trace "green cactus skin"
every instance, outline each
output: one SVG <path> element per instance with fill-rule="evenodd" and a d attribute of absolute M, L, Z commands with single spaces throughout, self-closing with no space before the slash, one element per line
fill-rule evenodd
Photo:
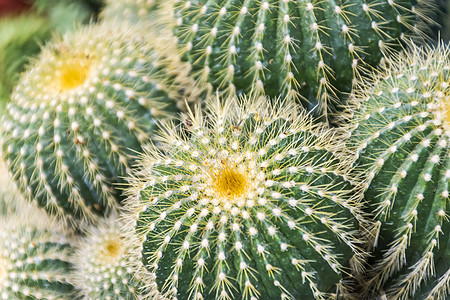
<path fill-rule="evenodd" d="M 410 52 L 389 59 L 381 71 L 374 73 L 371 81 L 361 82 L 352 108 L 354 116 L 351 122 L 353 127 L 350 142 L 357 156 L 355 164 L 362 190 L 378 222 L 377 227 L 372 275 L 369 279 L 369 287 L 377 292 L 382 289 L 389 299 L 424 299 L 431 292 L 429 299 L 447 299 L 449 288 L 450 234 L 449 209 L 450 147 L 450 124 L 449 79 L 450 71 L 449 48 L 439 45 L 436 49 L 412 46 Z M 442 275 L 441 281 L 435 281 Z"/>
<path fill-rule="evenodd" d="M 230 98 L 221 105 L 219 98 L 207 102 L 209 116 L 205 117 L 199 111 L 186 117 L 187 134 L 169 125 L 161 137 L 167 150 L 166 155 L 153 148 L 143 155 L 140 170 L 135 171 L 128 193 L 130 197 L 128 201 L 130 224 L 134 224 L 136 235 L 136 249 L 141 249 L 142 259 L 147 269 L 155 274 L 159 292 L 172 299 L 324 299 L 337 291 L 346 293 L 342 279 L 350 260 L 354 255 L 356 238 L 351 233 L 357 229 L 357 222 L 352 212 L 359 211 L 358 204 L 348 201 L 350 187 L 345 178 L 345 165 L 341 164 L 333 152 L 340 146 L 338 133 L 313 126 L 311 119 L 293 105 L 270 104 L 267 98 L 240 101 Z"/>
<path fill-rule="evenodd" d="M 184 75 L 189 69 L 169 50 L 173 41 L 153 35 L 147 28 L 130 26 L 124 23 L 105 23 L 84 28 L 54 41 L 44 48 L 39 58 L 21 80 L 13 95 L 3 119 L 2 134 L 3 154 L 5 161 L 20 189 L 28 199 L 35 199 L 52 214 L 73 220 L 79 219 L 92 220 L 117 205 L 119 192 L 116 185 L 128 171 L 135 155 L 151 139 L 156 120 L 165 120 L 177 111 L 176 103 L 190 97 L 187 93 L 189 85 Z"/>
<path fill-rule="evenodd" d="M 169 22 L 179 40 L 180 51 L 184 54 L 184 58 L 193 65 L 193 73 L 202 85 L 206 84 L 227 94 L 253 93 L 275 97 L 280 94 L 290 99 L 301 100 L 304 106 L 313 109 L 318 105 L 317 113 L 321 116 L 335 110 L 337 106 L 344 98 L 341 93 L 351 91 L 353 78 L 359 76 L 360 71 L 366 67 L 376 65 L 382 57 L 382 51 L 391 46 L 398 45 L 396 39 L 405 35 L 423 35 L 427 22 L 431 22 L 427 17 L 432 10 L 432 1 L 387 0 L 383 1 L 375 0 L 330 1 L 314 0 L 307 1 L 291 0 L 269 0 L 265 1 L 253 0 L 223 0 L 217 1 L 195 0 L 170 0 L 162 12 L 164 22 Z"/>
<path fill-rule="evenodd" d="M 139 274 L 135 274 L 134 269 L 130 266 L 140 263 L 140 260 L 135 260 L 130 251 L 130 245 L 126 243 L 126 237 L 120 229 L 122 223 L 115 217 L 110 217 L 103 222 L 100 226 L 92 226 L 87 229 L 86 237 L 79 241 L 77 247 L 77 253 L 74 260 L 76 270 L 73 274 L 73 281 L 81 290 L 80 296 L 84 299 L 127 299 L 125 300 L 139 299 L 145 294 L 145 288 L 149 285 L 141 279 Z"/>
<path fill-rule="evenodd" d="M 0 299 L 4 300 L 19 299 L 73 299 L 75 288 L 67 279 L 72 269 L 71 257 L 73 249 L 68 240 L 67 232 L 53 221 L 48 220 L 47 216 L 32 208 L 28 203 L 24 203 L 18 214 L 8 217 L 0 216 Z"/>

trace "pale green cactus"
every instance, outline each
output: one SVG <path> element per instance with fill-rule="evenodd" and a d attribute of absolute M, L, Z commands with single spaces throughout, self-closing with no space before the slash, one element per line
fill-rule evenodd
<path fill-rule="evenodd" d="M 207 116 L 202 115 L 199 110 L 186 116 L 184 120 L 185 130 L 169 125 L 163 129 L 162 140 L 163 153 L 153 147 L 145 153 L 140 162 L 141 168 L 134 173 L 128 193 L 129 223 L 135 228 L 136 236 L 134 243 L 148 271 L 155 273 L 158 290 L 171 299 L 324 299 L 336 293 L 350 297 L 344 280 L 349 279 L 350 260 L 357 266 L 360 258 L 353 233 L 359 225 L 353 213 L 359 212 L 359 205 L 349 200 L 351 186 L 346 180 L 346 166 L 335 156 L 335 151 L 343 146 L 341 136 L 335 131 L 312 125 L 312 120 L 293 105 L 271 104 L 267 98 L 236 99 L 229 98 L 222 102 L 218 98 L 207 102 Z"/>
<path fill-rule="evenodd" d="M 75 271 L 72 275 L 73 279 L 77 287 L 81 290 L 80 295 L 84 299 L 125 299 L 129 300 L 142 298 L 145 295 L 151 295 L 155 296 L 156 291 L 155 287 L 151 285 L 151 274 L 147 274 L 146 278 L 142 278 L 141 274 L 136 274 L 134 270 L 141 262 L 132 255 L 131 245 L 127 243 L 127 238 L 121 229 L 122 223 L 117 217 L 111 216 L 98 226 L 89 226 L 86 231 L 86 236 L 79 241 L 76 246 L 76 254 L 74 260 Z"/>
<path fill-rule="evenodd" d="M 128 172 L 136 151 L 140 151 L 144 145 L 152 140 L 156 121 L 171 118 L 178 110 L 177 105 L 192 98 L 188 93 L 192 84 L 185 75 L 189 70 L 171 50 L 173 43 L 170 38 L 155 35 L 146 27 L 129 25 L 125 23 L 105 23 L 86 27 L 55 40 L 44 47 L 40 56 L 23 76 L 14 92 L 3 119 L 2 136 L 3 157 L 20 189 L 28 199 L 36 199 L 40 206 L 45 207 L 50 213 L 70 219 L 94 220 L 97 215 L 107 214 L 110 209 L 116 207 L 121 195 L 117 185 Z"/>
<path fill-rule="evenodd" d="M 357 157 L 355 163 L 357 177 L 366 200 L 377 221 L 377 225 L 372 242 L 375 246 L 374 257 L 370 262 L 372 266 L 368 279 L 368 287 L 375 295 L 387 297 L 387 299 L 448 299 L 450 287 L 450 201 L 449 197 L 450 173 L 450 92 L 449 84 L 450 76 L 450 48 L 440 45 L 434 48 L 412 46 L 411 50 L 401 55 L 390 58 L 379 72 L 372 74 L 372 80 L 360 82 L 350 111 L 352 132 L 349 143 Z"/>
<path fill-rule="evenodd" d="M 68 279 L 73 267 L 71 262 L 71 258 L 73 250 L 68 238 L 70 234 L 56 221 L 49 220 L 47 216 L 23 201 L 15 214 L 7 216 L 0 215 L 0 299 L 4 300 L 17 299 L 73 299 L 75 289 Z M 15 201 L 21 201 L 17 197 Z"/>
<path fill-rule="evenodd" d="M 103 20 L 126 19 L 132 22 L 143 22 L 152 21 L 154 17 L 153 13 L 157 6 L 157 2 L 162 0 L 105 0 L 105 6 L 101 13 L 101 17 Z"/>
<path fill-rule="evenodd" d="M 201 85 L 209 85 L 213 92 L 217 89 L 227 95 L 246 93 L 276 97 L 281 94 L 289 99 L 300 100 L 304 106 L 315 111 L 319 116 L 335 111 L 344 101 L 346 96 L 342 94 L 351 91 L 353 79 L 360 76 L 361 70 L 377 65 L 386 49 L 399 48 L 399 38 L 412 37 L 423 37 L 433 11 L 433 1 L 423 0 L 368 0 L 334 1 L 312 0 L 305 1 L 293 0 L 242 0 L 238 1 L 222 0 L 218 1 L 196 0 L 169 0 L 160 10 L 161 19 L 172 28 L 178 40 L 180 50 L 186 60 L 193 65 L 193 75 Z"/>

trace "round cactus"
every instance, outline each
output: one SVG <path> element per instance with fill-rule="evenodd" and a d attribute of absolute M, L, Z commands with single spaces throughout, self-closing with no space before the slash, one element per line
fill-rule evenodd
<path fill-rule="evenodd" d="M 80 241 L 77 246 L 77 253 L 74 260 L 76 270 L 73 274 L 73 280 L 80 289 L 83 299 L 137 299 L 143 295 L 149 293 L 145 291 L 151 286 L 134 273 L 134 268 L 130 267 L 140 263 L 131 255 L 130 246 L 126 241 L 126 238 L 120 230 L 121 223 L 116 217 L 111 217 L 103 222 L 100 226 L 92 226 L 87 229 L 87 236 Z M 153 286 L 153 292 L 156 290 Z"/>
<path fill-rule="evenodd" d="M 147 20 L 151 21 L 152 17 L 151 16 L 157 4 L 157 0 L 106 0 L 105 6 L 101 13 L 102 20 L 113 20 L 119 18 L 125 18 L 131 22 L 138 22 Z"/>
<path fill-rule="evenodd" d="M 449 83 L 450 69 L 449 48 L 439 46 L 435 49 L 412 46 L 410 52 L 389 59 L 381 71 L 374 73 L 370 82 L 361 82 L 352 108 L 354 116 L 351 122 L 353 127 L 350 142 L 357 155 L 356 170 L 365 198 L 369 203 L 377 221 L 376 244 L 373 272 L 369 281 L 370 287 L 378 293 L 386 293 L 388 299 L 423 299 L 431 289 L 431 299 L 445 299 L 449 292 L 450 231 L 449 210 L 450 146 L 450 92 Z M 440 281 L 434 282 L 439 276 L 443 276 Z"/>
<path fill-rule="evenodd" d="M 3 154 L 6 162 L 21 190 L 29 199 L 36 198 L 39 204 L 53 214 L 62 215 L 91 220 L 97 215 L 101 215 L 116 205 L 119 193 L 115 184 L 121 182 L 121 177 L 125 175 L 134 156 L 151 139 L 155 121 L 168 118 L 177 111 L 177 102 L 190 97 L 187 93 L 190 83 L 184 75 L 188 70 L 169 49 L 173 41 L 153 34 L 123 23 L 105 24 L 85 28 L 52 42 L 43 49 L 39 58 L 21 80 L 13 95 L 3 119 L 2 136 Z"/>
<path fill-rule="evenodd" d="M 24 203 L 17 214 L 6 217 L 0 215 L 0 299 L 70 299 L 74 294 L 75 288 L 68 280 L 68 274 L 72 271 L 71 256 L 73 250 L 67 239 L 67 233 L 57 224 L 53 221 L 48 220 L 47 216 L 32 208 Z"/>
<path fill-rule="evenodd" d="M 142 260 L 149 271 L 155 273 L 158 290 L 171 299 L 322 299 L 337 291 L 346 293 L 344 281 L 351 261 L 357 263 L 354 231 L 358 223 L 354 215 L 358 210 L 358 205 L 348 200 L 351 188 L 345 177 L 346 168 L 333 152 L 341 146 L 337 132 L 313 126 L 309 117 L 292 105 L 268 104 L 268 99 L 262 97 L 238 102 L 229 97 L 221 106 L 220 100 L 207 102 L 209 115 L 205 118 L 199 111 L 184 118 L 187 132 L 168 125 L 162 137 L 166 150 L 165 155 L 151 147 L 141 160 L 141 169 L 136 172 L 128 189 L 130 217 L 135 223 L 136 249 L 141 249 Z"/>
<path fill-rule="evenodd" d="M 288 0 L 284 1 L 272 0 L 263 1 L 255 0 L 241 1 L 171 0 L 161 12 L 163 20 L 172 26 L 185 59 L 193 65 L 193 73 L 202 85 L 207 83 L 227 94 L 253 93 L 278 97 L 279 93 L 289 99 L 297 99 L 310 109 L 317 107 L 318 114 L 322 115 L 334 110 L 343 98 L 341 92 L 350 92 L 352 85 L 352 81 L 362 68 L 376 65 L 381 59 L 383 50 L 398 43 L 397 38 L 406 35 L 423 36 L 432 8 L 431 1 L 419 0 L 384 1 L 372 0 L 332 1 L 312 0 L 308 1 Z"/>

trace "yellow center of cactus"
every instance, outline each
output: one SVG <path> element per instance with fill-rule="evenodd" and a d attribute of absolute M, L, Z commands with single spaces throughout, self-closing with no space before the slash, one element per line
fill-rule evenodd
<path fill-rule="evenodd" d="M 84 84 L 88 77 L 92 62 L 89 58 L 85 58 L 81 59 L 74 58 L 66 61 L 61 62 L 56 72 L 57 80 L 55 88 L 56 88 L 58 92 L 62 92 L 70 90 L 75 88 Z"/>
<path fill-rule="evenodd" d="M 223 168 L 213 171 L 213 186 L 217 194 L 221 197 L 232 199 L 236 198 L 242 195 L 247 191 L 249 184 L 246 174 L 234 166 L 225 165 Z"/>
<path fill-rule="evenodd" d="M 106 238 L 102 251 L 101 250 L 102 258 L 106 260 L 107 261 L 111 261 L 115 260 L 121 256 L 123 252 L 123 244 L 122 240 L 118 237 L 111 237 L 107 239 Z"/>

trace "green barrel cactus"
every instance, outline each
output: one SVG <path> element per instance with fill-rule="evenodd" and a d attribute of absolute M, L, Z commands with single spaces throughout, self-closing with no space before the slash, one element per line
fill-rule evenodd
<path fill-rule="evenodd" d="M 450 92 L 449 83 L 450 69 L 449 48 L 440 45 L 435 48 L 420 48 L 414 45 L 409 52 L 389 59 L 380 72 L 374 73 L 371 81 L 360 83 L 353 106 L 352 132 L 350 142 L 357 156 L 355 164 L 361 188 L 377 222 L 373 268 L 369 281 L 369 287 L 377 293 L 387 295 L 387 299 L 445 299 L 449 296 L 450 246 L 449 196 L 450 174 Z"/>
<path fill-rule="evenodd" d="M 98 215 L 104 215 L 111 208 L 117 205 L 119 197 L 118 184 L 128 171 L 136 152 L 152 139 L 156 120 L 165 120 L 178 111 L 177 103 L 190 98 L 186 67 L 170 49 L 172 43 L 164 37 L 158 37 L 143 27 L 135 27 L 122 23 L 104 23 L 86 27 L 55 40 L 46 46 L 39 57 L 22 78 L 13 94 L 2 123 L 2 147 L 5 161 L 20 189 L 30 199 L 35 199 L 51 213 L 73 220 L 79 219 L 92 220 Z"/>
<path fill-rule="evenodd" d="M 304 106 L 315 110 L 319 116 L 335 111 L 344 99 L 342 92 L 350 92 L 353 78 L 358 76 L 362 69 L 376 65 L 382 57 L 382 52 L 387 48 L 398 44 L 398 38 L 406 36 L 423 36 L 432 10 L 432 1 L 391 0 L 387 1 L 371 0 L 332 1 L 312 0 L 308 1 L 290 0 L 241 0 L 235 1 L 171 0 L 161 10 L 163 22 L 170 24 L 178 38 L 179 48 L 185 59 L 193 65 L 193 74 L 201 85 L 209 84 L 214 91 L 218 89 L 226 94 L 252 93 L 277 97 L 281 95 L 288 98 L 300 100 Z"/>
<path fill-rule="evenodd" d="M 130 180 L 128 207 L 130 224 L 135 224 L 135 249 L 140 250 L 143 263 L 149 271 L 155 274 L 158 290 L 170 299 L 323 299 L 335 293 L 348 294 L 347 284 L 350 262 L 357 267 L 360 257 L 353 232 L 359 227 L 355 215 L 359 210 L 358 204 L 348 200 L 351 187 L 346 180 L 346 166 L 337 158 L 335 151 L 342 146 L 338 132 L 314 126 L 311 120 L 292 104 L 283 106 L 280 102 L 270 106 L 268 99 L 262 97 L 237 100 L 229 98 L 220 105 L 221 100 L 208 101 L 208 116 L 203 116 L 199 111 L 188 114 L 184 120 L 185 130 L 167 125 L 162 135 L 164 154 L 153 147 L 142 156 L 141 167 Z"/>
<path fill-rule="evenodd" d="M 113 20 L 119 18 L 125 18 L 131 22 L 152 21 L 152 16 L 155 9 L 159 0 L 105 0 L 105 6 L 101 13 L 102 20 Z"/>
<path fill-rule="evenodd" d="M 0 216 L 0 299 L 4 300 L 15 299 L 73 299 L 75 289 L 68 279 L 68 275 L 72 270 L 71 257 L 73 250 L 68 238 L 68 233 L 55 222 L 48 219 L 46 215 L 39 212 L 24 202 L 18 213 L 10 216 Z"/>
<path fill-rule="evenodd" d="M 143 296 L 151 285 L 144 281 L 139 275 L 134 272 L 132 265 L 136 265 L 141 262 L 131 255 L 130 243 L 128 245 L 126 236 L 121 230 L 121 221 L 114 217 L 110 217 L 103 222 L 100 226 L 92 226 L 87 229 L 86 237 L 80 240 L 77 245 L 77 253 L 74 259 L 74 264 L 76 271 L 72 273 L 74 283 L 79 287 L 81 291 L 80 296 L 84 299 L 137 299 Z M 153 287 L 153 291 L 157 290 Z"/>

